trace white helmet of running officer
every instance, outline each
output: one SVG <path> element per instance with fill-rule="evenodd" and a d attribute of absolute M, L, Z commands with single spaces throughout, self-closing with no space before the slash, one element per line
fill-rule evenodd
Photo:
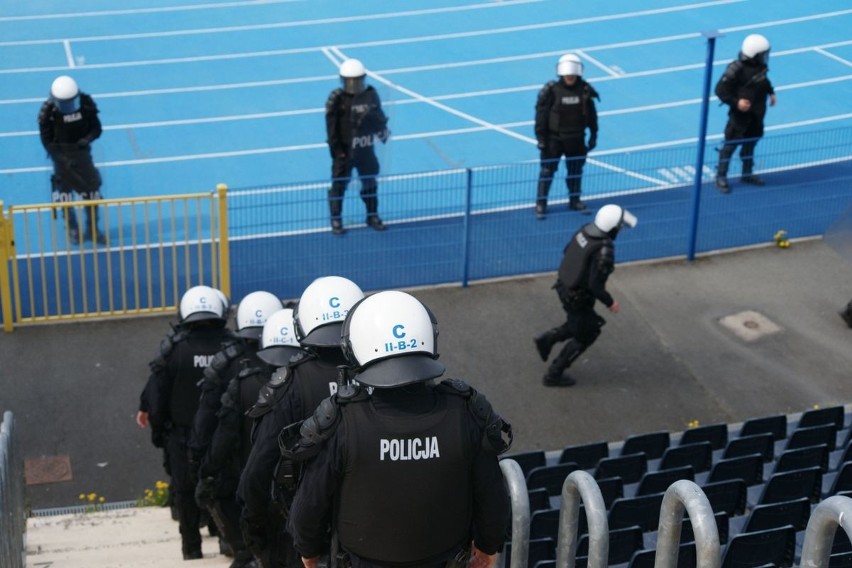
<path fill-rule="evenodd" d="M 260 350 L 256 353 L 259 359 L 275 367 L 286 366 L 292 356 L 302 351 L 296 336 L 293 316 L 294 310 L 290 308 L 284 308 L 270 315 L 264 324 L 260 342 Z"/>
<path fill-rule="evenodd" d="M 357 59 L 347 59 L 340 65 L 339 72 L 344 91 L 352 95 L 356 95 L 364 91 L 366 87 L 365 84 L 366 70 L 362 62 Z"/>
<path fill-rule="evenodd" d="M 189 323 L 210 320 L 216 320 L 224 323 L 226 318 L 223 305 L 217 290 L 208 286 L 201 285 L 192 287 L 185 292 L 180 300 L 179 313 L 181 323 Z"/>
<path fill-rule="evenodd" d="M 340 276 L 328 276 L 315 279 L 303 292 L 294 313 L 294 319 L 297 338 L 302 346 L 321 347 L 340 347 L 340 333 L 345 317 L 354 304 L 364 297 L 363 291 L 353 282 Z"/>
<path fill-rule="evenodd" d="M 272 293 L 264 291 L 256 291 L 245 296 L 238 306 L 236 320 L 237 336 L 249 339 L 260 339 L 265 324 L 270 315 L 282 309 L 283 305 L 280 299 Z"/>
<path fill-rule="evenodd" d="M 607 234 L 614 239 L 622 227 L 625 226 L 632 228 L 636 226 L 638 222 L 637 217 L 627 210 L 618 205 L 612 204 L 606 204 L 597 213 L 595 217 L 594 224 L 598 229 Z"/>
<path fill-rule="evenodd" d="M 80 90 L 75 80 L 71 76 L 64 75 L 56 78 L 51 85 L 50 95 L 53 102 L 62 114 L 68 114 L 76 112 L 80 109 Z"/>
<path fill-rule="evenodd" d="M 391 388 L 430 380 L 441 376 L 446 369 L 438 360 L 437 340 L 438 332 L 437 323 L 431 311 L 418 300 L 409 294 L 399 291 L 383 291 L 372 295 L 357 303 L 350 311 L 343 326 L 341 340 L 344 354 L 355 371 L 355 379 L 360 383 L 377 388 Z"/>
<path fill-rule="evenodd" d="M 759 34 L 750 34 L 743 40 L 740 52 L 740 60 L 755 60 L 759 63 L 764 65 L 768 64 L 769 54 L 771 47 L 767 38 Z"/>
<path fill-rule="evenodd" d="M 561 56 L 558 61 L 557 66 L 557 75 L 561 77 L 572 76 L 582 77 L 583 73 L 583 63 L 577 54 L 569 53 Z"/>

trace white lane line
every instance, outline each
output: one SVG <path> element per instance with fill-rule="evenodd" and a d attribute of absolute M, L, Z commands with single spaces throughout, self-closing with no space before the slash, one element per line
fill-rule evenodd
<path fill-rule="evenodd" d="M 93 11 L 89 12 L 63 13 L 56 13 L 32 15 L 0 17 L 0 22 L 14 22 L 40 20 L 71 19 L 111 16 L 132 15 L 187 11 L 210 10 L 237 7 L 292 3 L 306 0 L 264 0 L 260 3 L 256 0 L 248 0 L 236 2 L 227 2 L 215 4 L 206 4 L 134 9 Z"/>
<path fill-rule="evenodd" d="M 820 48 L 816 48 L 814 51 L 824 56 L 839 62 L 847 66 L 852 67 L 852 62 L 844 58 L 838 56 L 832 53 L 826 51 Z"/>
<path fill-rule="evenodd" d="M 224 152 L 209 153 L 104 162 L 97 163 L 97 167 L 113 167 L 175 162 L 206 159 L 219 159 L 240 156 L 257 155 L 319 149 L 326 149 L 328 145 L 324 142 L 318 143 Z M 696 143 L 697 137 L 680 139 L 593 152 L 590 156 L 596 157 L 669 147 Z M 492 129 L 484 126 L 462 128 L 405 135 L 394 135 L 394 140 L 412 140 L 484 132 Z M 764 130 L 776 131 L 832 122 L 839 122 L 852 119 L 852 113 L 768 126 Z M 53 171 L 51 166 L 35 166 L 32 167 L 0 169 L 0 175 Z M 528 126 L 528 121 L 496 125 L 502 129 Z M 723 138 L 721 134 L 708 135 L 708 140 L 715 140 Z"/>
<path fill-rule="evenodd" d="M 84 36 L 70 39 L 80 42 L 95 42 L 121 40 L 216 34 L 300 27 L 321 26 L 333 24 L 348 23 L 405 18 L 418 18 L 424 16 L 466 11 L 501 8 L 512 5 L 538 3 L 545 0 L 508 0 L 497 4 L 490 2 L 460 6 L 423 9 L 352 16 L 325 18 L 310 20 L 275 22 L 260 24 L 176 30 L 161 32 L 147 32 L 128 34 L 121 34 L 98 36 Z M 23 40 L 4 42 L 0 42 L 0 46 L 17 46 L 55 43 L 57 39 L 43 39 L 39 40 Z M 724 0 L 729 1 L 746 1 L 744 0 Z"/>
<path fill-rule="evenodd" d="M 71 47 L 69 40 L 64 40 L 63 43 L 64 50 L 68 67 L 73 69 L 75 67 L 75 63 Z"/>
<path fill-rule="evenodd" d="M 719 31 L 724 34 L 736 32 L 786 25 L 835 17 L 852 14 L 852 9 L 848 9 L 829 12 L 779 20 L 774 20 L 758 24 L 753 24 L 724 28 Z"/>
<path fill-rule="evenodd" d="M 595 58 L 589 55 L 583 50 L 575 50 L 575 52 L 582 58 L 590 62 L 597 67 L 602 70 L 609 75 L 614 77 L 618 77 L 625 74 L 624 73 L 620 73 L 605 65 Z"/>

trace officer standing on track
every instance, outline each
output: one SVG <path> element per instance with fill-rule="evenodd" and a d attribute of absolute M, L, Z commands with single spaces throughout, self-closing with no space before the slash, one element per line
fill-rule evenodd
<path fill-rule="evenodd" d="M 149 419 L 154 432 L 165 432 L 167 453 L 172 477 L 172 486 L 181 534 L 183 556 L 185 560 L 202 558 L 199 509 L 195 500 L 196 479 L 190 460 L 189 442 L 194 416 L 198 407 L 200 391 L 198 384 L 211 360 L 234 336 L 225 328 L 226 318 L 219 292 L 207 286 L 195 286 L 186 291 L 181 299 L 179 309 L 181 330 L 161 343 L 160 350 L 163 363 L 149 379 L 146 394 L 150 410 Z"/>
<path fill-rule="evenodd" d="M 385 144 L 391 135 L 387 125 L 388 120 L 382 109 L 379 95 L 373 87 L 365 85 L 366 69 L 358 59 L 348 59 L 341 64 L 339 71 L 342 87 L 332 91 L 326 103 L 325 111 L 327 139 L 332 159 L 332 183 L 328 196 L 333 234 L 340 235 L 345 232 L 342 220 L 342 210 L 344 194 L 351 177 L 353 169 L 357 169 L 361 185 L 361 197 L 365 204 L 367 213 L 366 224 L 379 232 L 384 230 L 385 226 L 378 214 L 377 179 L 380 168 L 374 149 L 375 139 Z"/>
<path fill-rule="evenodd" d="M 102 128 L 98 115 L 98 109 L 92 97 L 80 90 L 74 79 L 68 76 L 60 76 L 53 81 L 49 98 L 42 104 L 38 117 L 38 122 L 41 142 L 53 162 L 54 170 L 51 180 L 53 203 L 72 202 L 72 191 L 76 192 L 85 200 L 101 200 L 100 188 L 102 183 L 100 174 L 94 164 L 91 152 L 91 143 L 100 137 Z M 103 244 L 107 241 L 98 228 L 98 211 L 96 206 L 86 206 L 87 226 L 83 238 Z M 71 243 L 79 242 L 79 229 L 74 209 L 69 207 L 63 210 L 66 216 L 67 236 Z"/>
<path fill-rule="evenodd" d="M 725 141 L 720 151 L 719 161 L 716 178 L 716 185 L 721 193 L 730 193 L 730 185 L 727 178 L 731 158 L 739 144 L 742 163 L 741 182 L 762 187 L 765 181 L 753 173 L 755 146 L 764 133 L 764 119 L 767 109 L 765 100 L 769 97 L 770 107 L 776 104 L 774 89 L 767 75 L 770 44 L 763 35 L 753 34 L 746 37 L 742 44 L 738 59 L 730 63 L 715 87 L 715 92 L 721 102 L 729 106 L 728 121 L 725 128 L 724 137 Z"/>
<path fill-rule="evenodd" d="M 446 369 L 437 359 L 437 324 L 431 311 L 414 297 L 401 291 L 385 291 L 369 296 L 350 310 L 340 338 L 356 381 L 322 403 L 315 414 L 301 425 L 301 439 L 286 453 L 308 460 L 295 497 L 288 524 L 305 568 L 316 568 L 320 556 L 332 550 L 338 565 L 358 568 L 399 566 L 488 568 L 493 565 L 505 539 L 511 509 L 497 457 L 511 446 L 511 427 L 495 413 L 485 397 L 460 380 L 450 379 L 434 384 Z M 374 388 L 369 396 L 364 386 Z M 329 548 L 329 527 L 333 536 Z"/>
<path fill-rule="evenodd" d="M 560 57 L 557 66 L 558 81 L 550 81 L 539 91 L 535 109 L 535 134 L 540 155 L 541 167 L 539 177 L 535 212 L 538 219 L 546 218 L 548 196 L 555 172 L 558 168 L 561 157 L 565 155 L 567 172 L 566 181 L 569 197 L 569 210 L 584 211 L 588 208 L 580 199 L 582 175 L 587 153 L 593 150 L 597 145 L 598 122 L 594 99 L 601 99 L 595 89 L 583 79 L 583 64 L 577 55 L 569 53 Z M 588 128 L 590 135 L 587 143 L 584 134 Z"/>
<path fill-rule="evenodd" d="M 609 204 L 604 206 L 597 212 L 594 222 L 586 225 L 576 232 L 564 250 L 564 254 L 554 286 L 567 316 L 565 323 L 533 339 L 543 361 L 547 361 L 552 347 L 559 342 L 568 340 L 559 354 L 552 362 L 542 381 L 545 386 L 572 386 L 576 381 L 564 371 L 596 340 L 605 321 L 594 310 L 595 301 L 599 300 L 613 313 L 618 313 L 620 305 L 606 290 L 607 278 L 615 270 L 614 241 L 622 226 L 635 227 L 638 219 L 628 211 L 617 205 Z"/>
<path fill-rule="evenodd" d="M 338 367 L 346 364 L 340 344 L 341 329 L 345 317 L 351 307 L 365 295 L 353 281 L 337 276 L 317 278 L 303 291 L 293 316 L 297 340 L 304 351 L 291 358 L 286 365 L 274 372 L 268 384 L 262 389 L 257 402 L 248 415 L 256 421 L 253 436 L 253 445 L 240 480 L 237 497 L 243 504 L 242 525 L 246 540 L 255 557 L 273 566 L 300 567 L 288 534 L 274 542 L 268 540 L 269 526 L 284 526 L 293 488 L 285 474 L 287 464 L 280 464 L 279 436 L 285 428 L 310 416 L 322 400 L 334 394 L 338 387 Z M 275 503 L 271 503 L 270 489 L 275 486 Z"/>

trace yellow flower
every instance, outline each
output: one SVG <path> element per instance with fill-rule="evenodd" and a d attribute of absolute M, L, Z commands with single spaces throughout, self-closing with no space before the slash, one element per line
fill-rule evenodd
<path fill-rule="evenodd" d="M 84 500 L 86 499 L 86 495 L 84 494 L 80 494 L 79 497 L 80 500 Z"/>
<path fill-rule="evenodd" d="M 97 495 L 96 493 L 91 493 L 87 495 L 88 501 L 92 502 L 96 499 Z"/>
<path fill-rule="evenodd" d="M 98 500 L 100 504 L 105 502 L 105 497 L 101 496 L 101 498 L 100 496 Z"/>

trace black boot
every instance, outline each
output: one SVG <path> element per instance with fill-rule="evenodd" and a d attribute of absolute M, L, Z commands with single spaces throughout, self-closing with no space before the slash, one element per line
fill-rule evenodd
<path fill-rule="evenodd" d="M 757 186 L 765 186 L 765 181 L 761 177 L 754 174 L 748 173 L 749 174 L 744 173 L 741 179 L 742 182 L 745 183 Z"/>
<path fill-rule="evenodd" d="M 87 218 L 87 230 L 84 236 L 84 240 L 94 241 L 98 244 L 106 244 L 106 239 L 104 234 L 97 228 L 98 218 L 98 209 L 94 206 L 87 206 L 85 210 Z"/>
<path fill-rule="evenodd" d="M 852 328 L 852 301 L 847 306 L 845 310 L 839 312 L 840 317 L 844 320 L 848 327 Z"/>
<path fill-rule="evenodd" d="M 546 362 L 554 344 L 555 344 L 555 338 L 552 330 L 534 338 L 535 345 L 542 360 Z"/>
<path fill-rule="evenodd" d="M 336 235 L 342 235 L 346 232 L 343 226 L 342 220 L 338 218 L 333 218 L 331 221 L 332 233 Z"/>
<path fill-rule="evenodd" d="M 730 193 L 730 186 L 728 181 L 726 177 L 717 175 L 715 180 L 715 184 L 721 193 Z"/>
<path fill-rule="evenodd" d="M 569 387 L 575 385 L 576 381 L 569 375 L 567 369 L 562 371 L 559 375 L 555 376 L 550 375 L 549 373 L 544 375 L 542 382 L 544 386 L 553 387 Z"/>
<path fill-rule="evenodd" d="M 535 208 L 536 219 L 541 220 L 546 219 L 547 207 L 545 203 L 538 203 Z"/>
<path fill-rule="evenodd" d="M 370 227 L 377 231 L 384 231 L 386 228 L 381 219 L 377 214 L 373 213 L 374 214 L 369 214 L 366 220 L 366 224 Z"/>
<path fill-rule="evenodd" d="M 727 174 L 731 157 L 736 147 L 725 143 L 720 150 L 719 162 L 717 166 L 717 170 L 715 184 L 721 193 L 729 193 L 731 190 L 730 185 L 727 179 Z"/>

